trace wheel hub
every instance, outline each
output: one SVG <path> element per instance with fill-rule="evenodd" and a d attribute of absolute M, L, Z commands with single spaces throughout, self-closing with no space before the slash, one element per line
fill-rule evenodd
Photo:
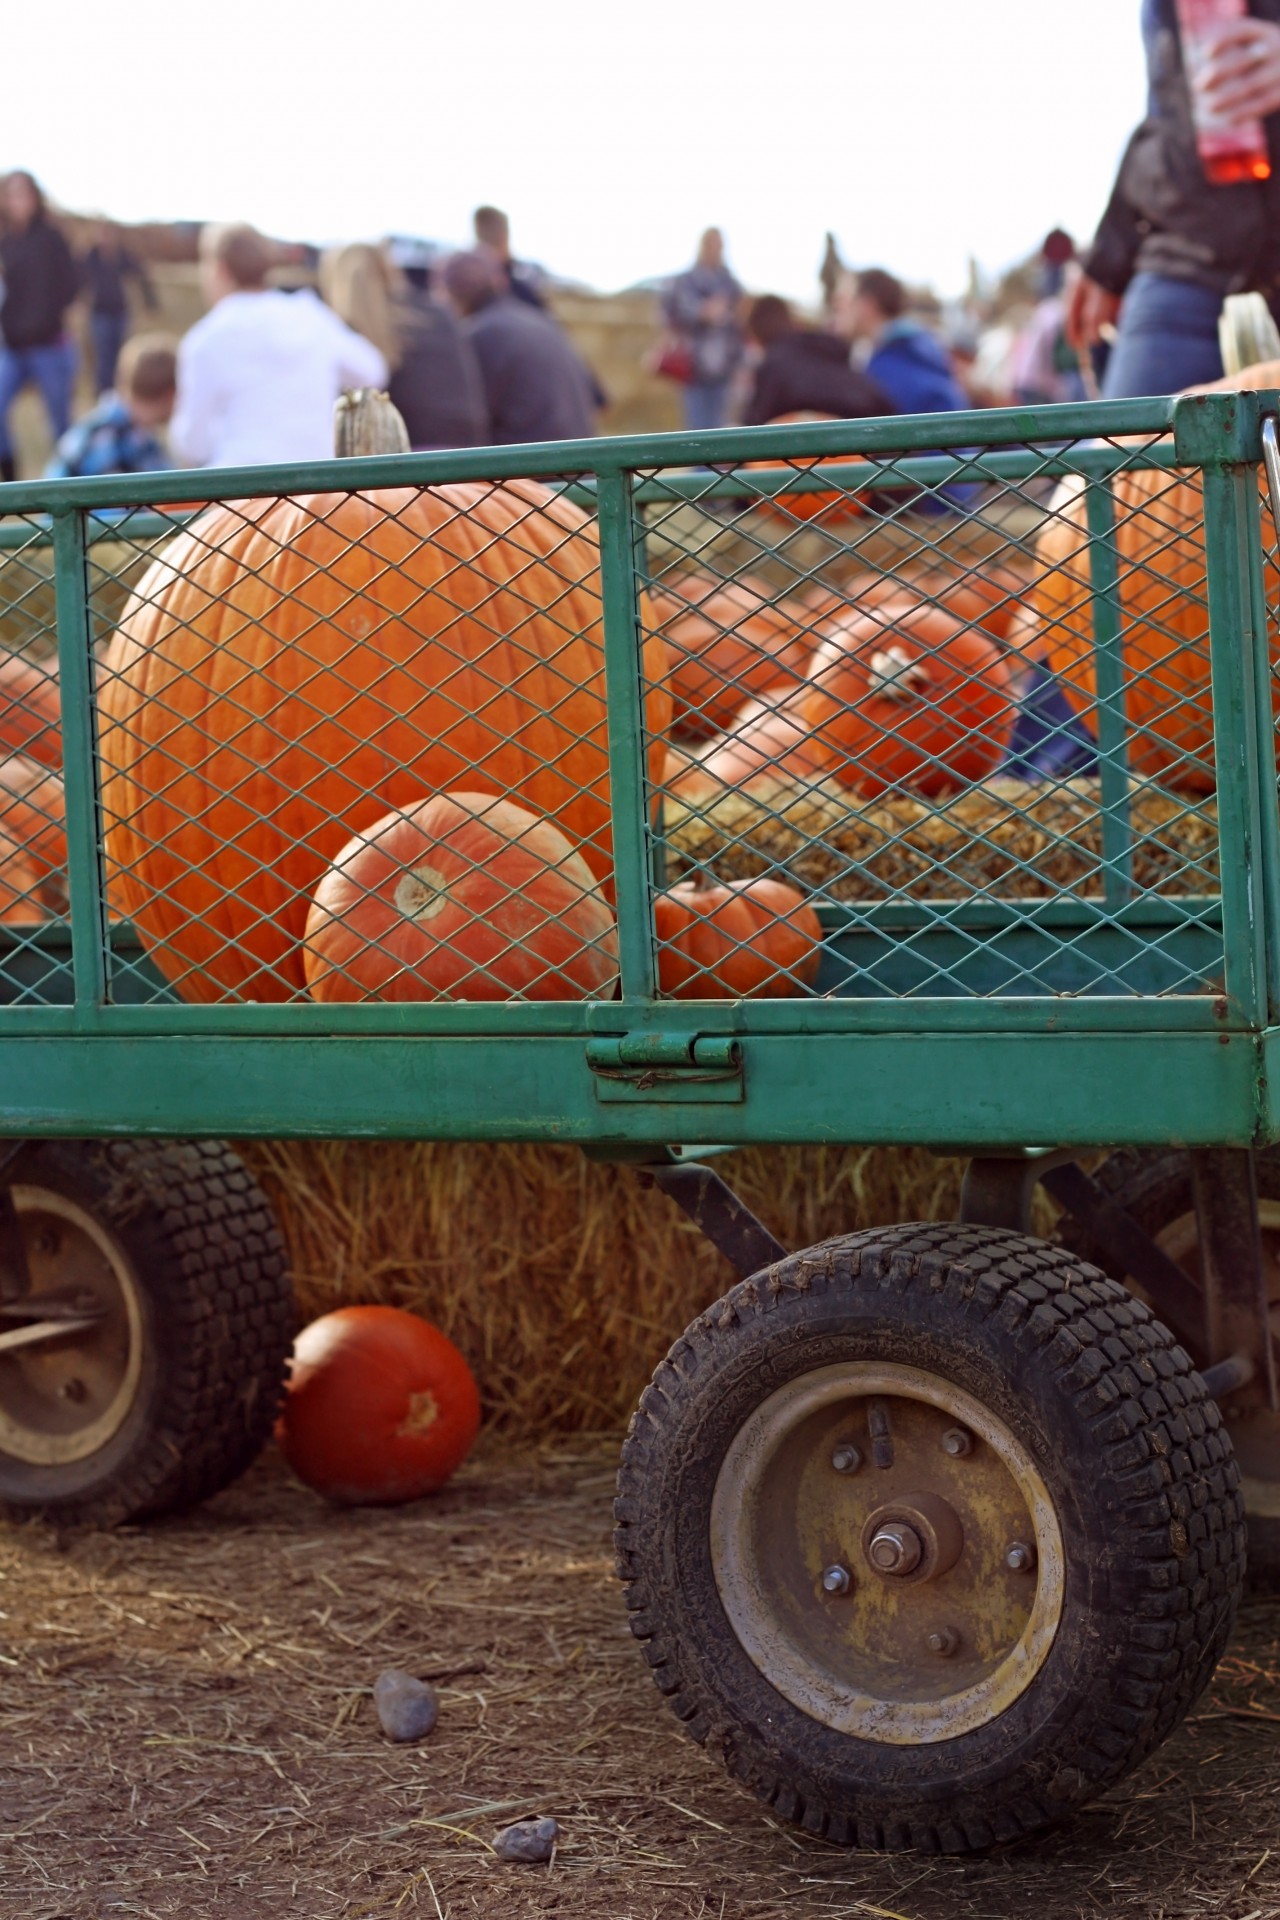
<path fill-rule="evenodd" d="M 1048 1656 L 1063 1606 L 1062 1535 L 1047 1491 L 1027 1452 L 1001 1420 L 952 1383 L 916 1368 L 853 1361 L 803 1375 L 771 1395 L 739 1431 L 722 1464 L 712 1505 L 711 1542 L 716 1583 L 727 1617 L 749 1657 L 782 1695 L 816 1719 L 838 1730 L 892 1745 L 947 1740 L 989 1722 L 1017 1699 Z M 1027 1566 L 1009 1559 L 1014 1544 L 1027 1546 Z"/>

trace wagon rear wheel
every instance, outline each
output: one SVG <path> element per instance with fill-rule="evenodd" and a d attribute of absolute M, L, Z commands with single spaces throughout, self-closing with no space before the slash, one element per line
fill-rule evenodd
<path fill-rule="evenodd" d="M 271 1431 L 295 1319 L 282 1244 L 265 1198 L 235 1155 L 220 1142 L 41 1142 L 22 1148 L 8 1166 L 0 1196 L 0 1510 L 109 1524 L 179 1510 L 216 1492 L 249 1464 Z"/>
<path fill-rule="evenodd" d="M 1198 1288 L 1203 1280 L 1190 1157 L 1186 1152 L 1151 1149 L 1124 1149 L 1114 1153 L 1092 1174 L 1095 1181 L 1179 1264 Z M 1233 1405 L 1228 1397 L 1224 1409 L 1239 1467 L 1248 1529 L 1248 1570 L 1250 1585 L 1271 1592 L 1280 1590 L 1280 1415 L 1256 1404 Z M 1261 1245 L 1272 1338 L 1280 1342 L 1280 1148 L 1273 1147 L 1254 1153 Z M 1140 1298 L 1147 1298 L 1140 1284 L 1091 1237 L 1082 1223 L 1066 1215 L 1058 1224 L 1059 1236 L 1072 1251 L 1120 1279 Z M 1197 1352 L 1193 1357 L 1202 1365 L 1212 1356 Z"/>
<path fill-rule="evenodd" d="M 998 1230 L 924 1226 L 865 1232 L 811 1249 L 740 1285 L 693 1324 L 659 1369 L 630 1426 L 619 1479 L 617 1546 L 634 1631 L 680 1720 L 784 1816 L 841 1844 L 962 1851 L 1044 1829 L 1122 1776 L 1172 1730 L 1204 1685 L 1226 1641 L 1241 1582 L 1243 1531 L 1230 1444 L 1200 1379 L 1164 1327 L 1117 1285 L 1050 1245 Z"/>

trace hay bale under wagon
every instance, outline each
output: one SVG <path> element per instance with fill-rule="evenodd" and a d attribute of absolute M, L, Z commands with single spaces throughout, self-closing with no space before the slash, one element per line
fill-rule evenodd
<path fill-rule="evenodd" d="M 290 1252 L 301 1312 L 307 1319 L 343 1304 L 373 1302 L 403 1306 L 436 1322 L 460 1346 L 478 1375 L 488 1428 L 518 1437 L 615 1427 L 625 1420 L 658 1360 L 692 1317 L 734 1282 L 731 1268 L 676 1207 L 625 1169 L 588 1162 L 576 1148 L 540 1145 L 273 1141 L 245 1143 L 240 1149 L 275 1205 Z M 961 1165 L 920 1150 L 819 1146 L 747 1148 L 726 1160 L 724 1174 L 783 1243 L 797 1249 L 838 1233 L 899 1220 L 954 1217 Z"/>

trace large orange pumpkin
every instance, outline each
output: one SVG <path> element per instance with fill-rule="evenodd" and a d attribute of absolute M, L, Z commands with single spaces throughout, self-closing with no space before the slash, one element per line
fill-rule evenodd
<path fill-rule="evenodd" d="M 391 1306 L 350 1306 L 331 1312 L 304 1328 L 295 1343 L 287 1393 L 275 1434 L 292 1470 L 307 1484 L 337 1503 L 359 1505 L 399 1504 L 441 1487 L 467 1456 L 479 1426 L 480 1404 L 475 1380 L 462 1354 L 444 1333 L 416 1315 Z"/>
<path fill-rule="evenodd" d="M 801 681 L 815 641 L 749 581 L 722 581 L 711 574 L 693 573 L 649 589 L 650 617 L 668 648 L 673 729 L 686 739 L 708 739 L 727 726 L 744 701 Z"/>
<path fill-rule="evenodd" d="M 428 793 L 469 786 L 521 801 L 559 827 L 602 882 L 612 878 L 598 537 L 591 522 L 566 500 L 529 480 L 233 502 L 211 508 L 166 548 L 131 598 L 100 675 L 103 806 L 112 901 L 134 921 L 153 956 L 188 999 L 287 999 L 304 989 L 301 943 L 309 904 L 322 874 L 353 833 Z M 660 777 L 670 706 L 660 639 L 644 649 L 652 778 Z"/>
<path fill-rule="evenodd" d="M 865 502 L 858 493 L 834 491 L 808 491 L 769 496 L 761 503 L 770 514 L 790 522 L 821 522 L 824 528 L 838 527 L 865 513 Z M 862 464 L 864 456 L 791 457 L 785 461 L 774 459 L 747 463 L 746 469 L 774 469 L 787 465 L 799 474 L 811 471 L 828 472 L 837 467 Z M 769 425 L 798 424 L 835 420 L 841 416 L 818 411 L 799 411 L 780 416 Z"/>
<path fill-rule="evenodd" d="M 1129 767 L 1132 774 L 1195 792 L 1211 791 L 1215 784 L 1202 486 L 1199 477 L 1150 470 L 1118 473 L 1113 482 Z M 1040 659 L 1060 676 L 1069 698 L 1093 725 L 1096 682 L 1085 480 L 1072 476 L 1061 483 L 1050 505 L 1050 517 L 1037 543 L 1038 572 L 1029 595 L 1037 626 L 1024 636 Z M 1192 391 L 1264 390 L 1280 384 L 1280 362 L 1268 362 Z M 1274 609 L 1280 584 L 1275 568 L 1268 562 L 1267 602 Z"/>
<path fill-rule="evenodd" d="M 0 752 L 22 752 L 53 768 L 61 767 L 60 690 L 56 666 L 53 662 L 38 663 L 15 653 L 0 650 Z"/>
<path fill-rule="evenodd" d="M 305 927 L 304 963 L 309 991 L 317 1001 L 566 999 L 606 996 L 617 975 L 614 918 L 584 860 L 557 829 L 521 807 L 489 795 L 459 792 L 434 797 L 405 812 L 393 812 L 350 841 L 320 881 Z"/>
<path fill-rule="evenodd" d="M 807 690 L 798 703 L 799 716 L 831 755 L 836 778 L 866 797 L 902 786 L 933 796 L 988 777 L 1001 762 L 1012 735 L 1018 679 L 1015 659 L 979 630 L 965 627 L 941 609 L 903 599 L 842 623 L 815 655 Z"/>
<path fill-rule="evenodd" d="M 1012 626 L 1024 610 L 1028 584 L 1023 576 L 1000 564 L 982 563 L 982 569 L 932 567 L 899 576 L 869 572 L 854 576 L 842 590 L 821 586 L 807 589 L 800 602 L 810 624 L 822 632 L 823 623 L 898 605 L 905 596 L 936 606 L 963 624 L 976 626 L 1000 641 L 1009 639 Z"/>
<path fill-rule="evenodd" d="M 795 995 L 813 984 L 820 963 L 822 934 L 817 914 L 795 887 L 767 878 L 714 883 L 700 873 L 658 895 L 654 903 L 658 980 L 661 992 L 673 998 L 696 999 Z"/>

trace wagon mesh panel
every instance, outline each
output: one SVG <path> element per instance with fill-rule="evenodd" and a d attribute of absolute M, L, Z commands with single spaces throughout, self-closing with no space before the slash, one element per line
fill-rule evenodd
<path fill-rule="evenodd" d="M 861 998 L 1170 997 L 1221 992 L 1224 959 L 1200 477 L 1172 466 L 1168 439 L 1129 437 L 927 454 L 885 453 L 636 470 L 627 496 L 646 792 L 612 796 L 641 813 L 656 995 L 671 991 L 677 944 L 654 896 L 678 882 L 778 879 L 797 889 L 821 920 L 821 965 L 790 959 L 768 992 Z M 552 483 L 482 480 L 201 504 L 198 474 L 182 511 L 140 506 L 83 516 L 103 914 L 99 936 L 109 1001 L 512 1000 L 612 999 L 634 888 L 616 871 L 609 756 L 636 715 L 606 693 L 605 599 L 614 633 L 620 608 L 601 568 L 601 481 L 587 472 Z M 19 885 L 32 830 L 0 844 L 16 886 L 0 903 L 6 997 L 45 999 L 49 967 L 67 964 L 65 867 Z M 56 649 L 49 520 L 36 515 L 4 522 L 0 639 L 14 660 L 51 663 Z M 736 922 L 711 916 L 722 959 L 696 991 L 727 998 Z M 419 809 L 455 793 L 480 796 L 465 820 Z M 1274 606 L 1277 557 L 1269 550 L 1263 580 Z"/>

